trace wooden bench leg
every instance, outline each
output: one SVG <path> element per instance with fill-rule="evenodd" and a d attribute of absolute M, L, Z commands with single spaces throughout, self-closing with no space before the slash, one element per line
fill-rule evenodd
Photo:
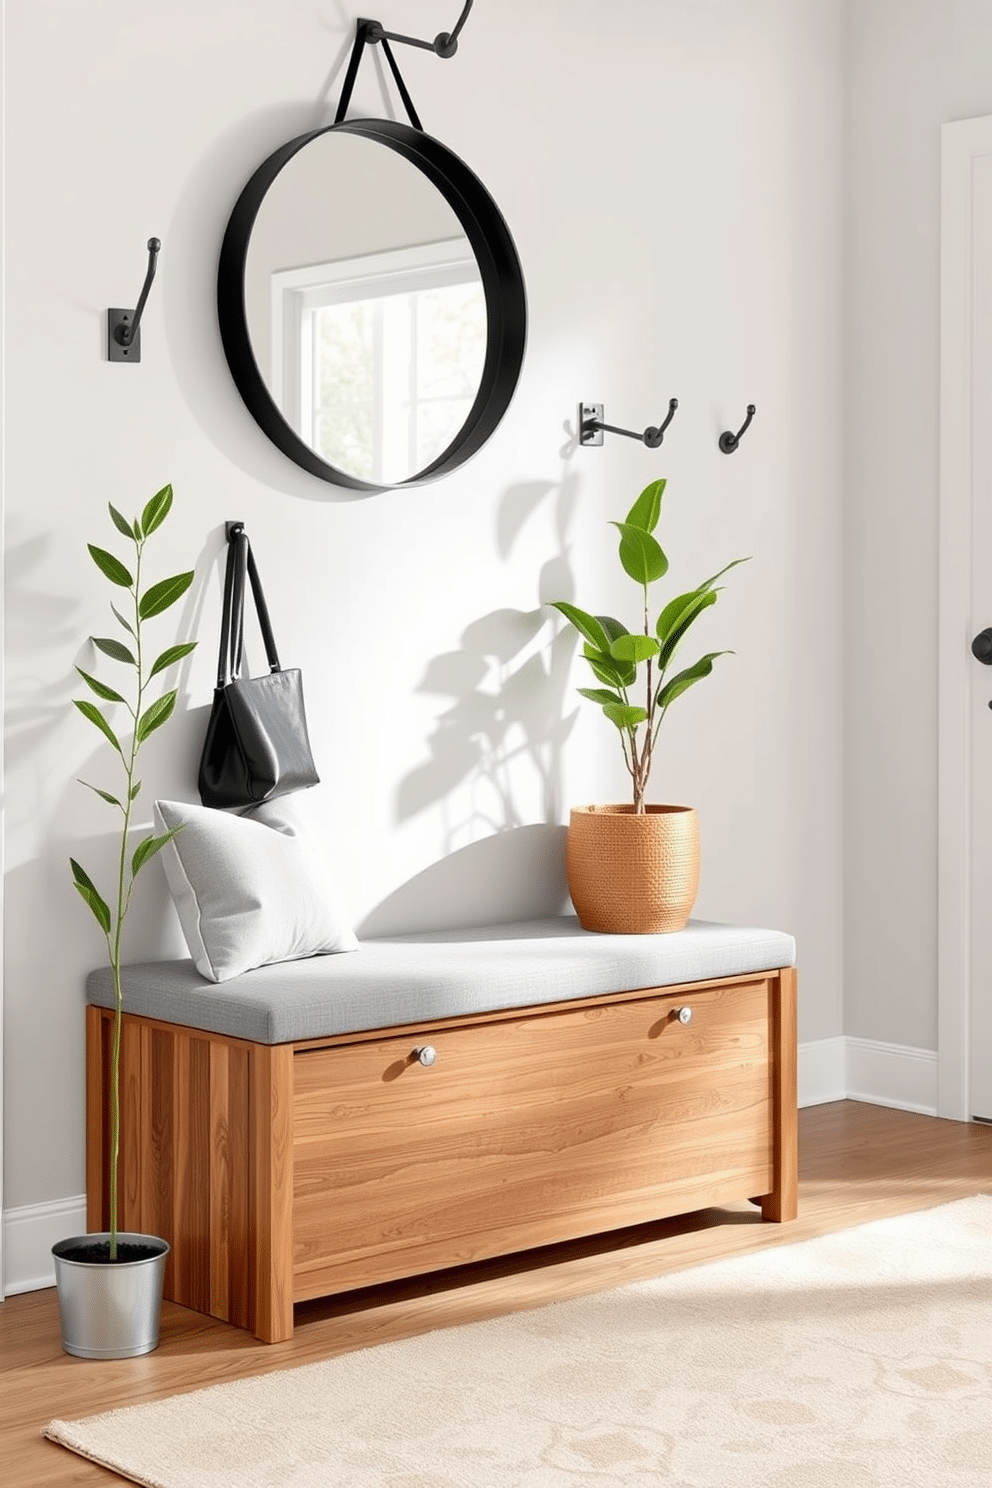
<path fill-rule="evenodd" d="M 293 1337 L 293 1046 L 252 1045 L 250 1089 L 250 1200 L 251 1212 L 249 1265 L 252 1281 L 248 1325 L 263 1342 L 279 1342 Z"/>
<path fill-rule="evenodd" d="M 796 968 L 791 967 L 780 970 L 773 1002 L 773 1093 L 774 1168 L 775 1182 L 772 1192 L 760 1198 L 762 1217 L 766 1221 L 782 1222 L 795 1219 L 798 1211 L 797 1041 Z"/>

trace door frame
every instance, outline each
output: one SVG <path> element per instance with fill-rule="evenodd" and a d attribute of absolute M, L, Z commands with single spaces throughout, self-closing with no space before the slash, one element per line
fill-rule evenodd
<path fill-rule="evenodd" d="M 972 846 L 970 799 L 972 661 L 971 657 L 972 403 L 973 250 L 972 229 L 973 166 L 976 159 L 992 155 L 992 116 L 943 124 L 941 130 L 940 287 L 940 388 L 938 670 L 938 1115 L 959 1120 L 971 1118 L 969 1053 L 971 1013 L 971 868 Z"/>

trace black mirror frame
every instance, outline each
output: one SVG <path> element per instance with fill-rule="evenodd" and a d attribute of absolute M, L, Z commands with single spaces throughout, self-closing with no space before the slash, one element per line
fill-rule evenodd
<path fill-rule="evenodd" d="M 520 261 L 504 218 L 480 180 L 459 158 L 434 138 L 397 121 L 363 118 L 331 125 L 294 138 L 271 154 L 251 177 L 235 204 L 223 239 L 218 268 L 217 302 L 221 337 L 228 364 L 243 401 L 267 437 L 295 463 L 321 479 L 345 488 L 370 493 L 412 487 L 455 470 L 483 446 L 505 415 L 520 375 L 526 340 L 526 297 Z M 267 191 L 285 164 L 314 138 L 332 132 L 355 134 L 385 145 L 415 165 L 437 188 L 459 219 L 479 266 L 487 312 L 487 347 L 479 389 L 469 414 L 452 442 L 432 464 L 403 481 L 388 486 L 364 481 L 322 460 L 291 428 L 271 396 L 256 362 L 248 329 L 245 299 L 245 269 L 252 228 Z"/>

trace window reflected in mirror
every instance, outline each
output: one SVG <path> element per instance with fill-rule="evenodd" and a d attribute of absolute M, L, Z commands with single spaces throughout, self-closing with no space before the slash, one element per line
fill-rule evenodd
<path fill-rule="evenodd" d="M 448 448 L 464 424 L 480 387 L 486 353 L 487 325 L 485 297 L 478 266 L 464 236 L 271 273 L 271 392 L 290 426 L 322 459 L 362 480 L 387 485 L 404 481 L 411 471 L 426 468 Z"/>

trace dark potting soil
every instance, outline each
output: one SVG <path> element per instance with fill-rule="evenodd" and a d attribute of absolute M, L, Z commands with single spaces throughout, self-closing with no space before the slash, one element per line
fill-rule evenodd
<path fill-rule="evenodd" d="M 118 1241 L 116 1258 L 111 1262 L 109 1242 L 104 1240 L 85 1245 L 73 1246 L 64 1258 L 71 1261 L 89 1264 L 119 1264 L 150 1260 L 161 1254 L 160 1248 L 141 1243 Z"/>

